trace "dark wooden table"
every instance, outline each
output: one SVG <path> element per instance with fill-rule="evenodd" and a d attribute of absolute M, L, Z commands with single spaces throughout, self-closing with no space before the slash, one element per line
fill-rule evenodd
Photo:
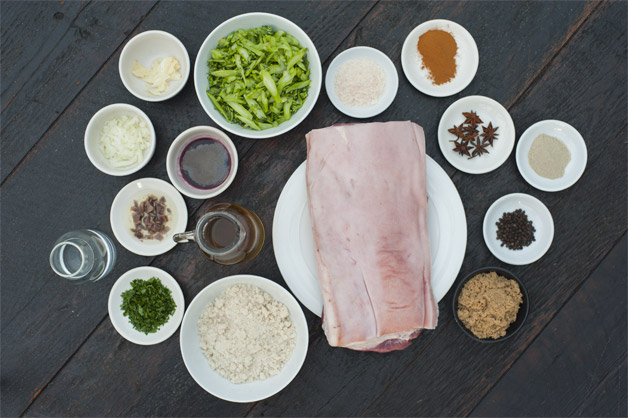
<path fill-rule="evenodd" d="M 262 415 L 484 415 L 626 415 L 627 301 L 626 271 L 627 187 L 626 121 L 627 117 L 627 2 L 307 2 L 1 2 L 2 55 L 1 232 L 1 412 L 2 416 L 117 415 L 201 416 Z M 235 201 L 258 212 L 266 226 L 266 244 L 258 258 L 242 266 L 222 267 L 207 260 L 192 246 L 180 246 L 159 257 L 137 257 L 118 245 L 119 257 L 113 274 L 98 282 L 74 287 L 53 274 L 47 262 L 51 245 L 63 232 L 92 227 L 110 233 L 109 208 L 118 190 L 135 178 L 155 177 L 167 180 L 165 157 L 173 137 L 189 127 L 213 123 L 199 105 L 191 78 L 181 93 L 167 102 L 147 104 L 126 91 L 117 73 L 120 51 L 131 37 L 150 28 L 172 32 L 186 45 L 192 60 L 209 31 L 228 18 L 249 11 L 266 11 L 282 15 L 302 27 L 316 44 L 325 70 L 335 55 L 352 46 L 367 45 L 383 50 L 394 62 L 399 73 L 400 88 L 392 107 L 372 120 L 413 120 L 425 128 L 428 152 L 451 176 L 461 195 L 468 221 L 468 244 L 459 278 L 480 266 L 503 265 L 521 277 L 530 292 L 531 310 L 522 332 L 504 343 L 486 345 L 474 342 L 461 332 L 451 317 L 452 291 L 441 302 L 438 329 L 423 333 L 407 350 L 384 355 L 329 348 L 317 317 L 305 310 L 311 338 L 306 360 L 296 379 L 280 393 L 256 404 L 225 403 L 202 390 L 189 375 L 180 357 L 178 333 L 160 345 L 145 347 L 132 344 L 118 335 L 107 316 L 107 296 L 116 277 L 136 266 L 151 265 L 167 270 L 180 281 L 188 304 L 199 291 L 220 277 L 240 273 L 260 274 L 285 286 L 273 255 L 271 229 L 276 201 L 291 172 L 306 158 L 304 135 L 309 130 L 352 120 L 335 110 L 323 90 L 316 106 L 305 122 L 284 136 L 264 140 L 234 139 L 241 159 L 234 184 L 216 200 L 186 200 L 192 225 L 214 201 Z M 573 187 L 558 193 L 544 193 L 529 186 L 518 173 L 513 154 L 502 167 L 486 175 L 459 173 L 446 162 L 437 145 L 436 129 L 441 113 L 458 98 L 475 94 L 493 97 L 511 112 L 518 134 L 540 119 L 560 119 L 575 126 L 586 140 L 589 160 L 584 175 Z M 464 25 L 475 38 L 481 61 L 474 81 L 457 96 L 430 98 L 411 87 L 400 66 L 401 45 L 409 32 L 420 23 L 433 18 L 451 19 Z M 159 142 L 152 161 L 137 174 L 120 178 L 104 175 L 90 164 L 83 147 L 83 134 L 90 117 L 103 106 L 119 101 L 139 106 L 153 121 Z M 492 256 L 483 242 L 481 226 L 485 210 L 501 195 L 520 191 L 537 197 L 549 207 L 555 223 L 555 241 L 542 259 L 528 266 L 506 266 Z"/>

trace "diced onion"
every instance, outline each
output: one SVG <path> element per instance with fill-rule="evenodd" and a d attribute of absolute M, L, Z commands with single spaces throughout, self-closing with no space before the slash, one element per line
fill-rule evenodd
<path fill-rule="evenodd" d="M 108 161 L 111 167 L 116 168 L 122 168 L 131 166 L 141 162 L 145 151 L 149 147 L 151 134 L 147 124 L 136 116 L 122 116 L 105 122 L 99 142 L 99 148 L 103 155 Z"/>

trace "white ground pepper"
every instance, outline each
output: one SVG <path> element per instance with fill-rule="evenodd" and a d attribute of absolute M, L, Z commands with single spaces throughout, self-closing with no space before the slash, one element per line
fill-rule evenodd
<path fill-rule="evenodd" d="M 531 167 L 539 176 L 550 179 L 555 179 L 560 178 L 564 175 L 566 167 L 572 158 L 569 150 L 561 140 L 552 136 L 545 134 L 541 134 L 534 139 L 528 154 L 528 161 Z"/>

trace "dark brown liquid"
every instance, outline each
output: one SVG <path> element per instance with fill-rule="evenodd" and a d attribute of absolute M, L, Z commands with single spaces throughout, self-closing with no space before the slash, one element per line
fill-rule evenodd
<path fill-rule="evenodd" d="M 208 210 L 216 215 L 208 220 L 201 230 L 200 238 L 197 243 L 206 256 L 217 263 L 228 265 L 249 261 L 259 253 L 264 243 L 264 228 L 262 222 L 256 214 L 236 204 L 222 203 L 211 206 Z M 227 214 L 235 219 L 239 225 L 223 214 Z"/>
<path fill-rule="evenodd" d="M 180 173 L 186 183 L 198 189 L 207 190 L 220 186 L 227 178 L 231 170 L 231 157 L 226 147 L 218 140 L 211 138 L 199 138 L 189 143 L 184 149 L 179 159 L 179 167 Z"/>
<path fill-rule="evenodd" d="M 226 218 L 214 218 L 209 221 L 203 229 L 203 240 L 211 246 L 217 249 L 222 249 L 231 247 L 237 242 L 238 234 L 238 227 L 230 220 Z"/>

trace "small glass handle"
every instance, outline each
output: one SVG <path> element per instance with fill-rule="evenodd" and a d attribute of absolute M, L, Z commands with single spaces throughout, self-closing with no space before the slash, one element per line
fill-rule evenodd
<path fill-rule="evenodd" d="M 189 231 L 182 233 L 178 233 L 173 236 L 174 241 L 177 243 L 182 243 L 195 242 L 195 235 L 194 237 L 195 232 L 193 231 Z"/>

